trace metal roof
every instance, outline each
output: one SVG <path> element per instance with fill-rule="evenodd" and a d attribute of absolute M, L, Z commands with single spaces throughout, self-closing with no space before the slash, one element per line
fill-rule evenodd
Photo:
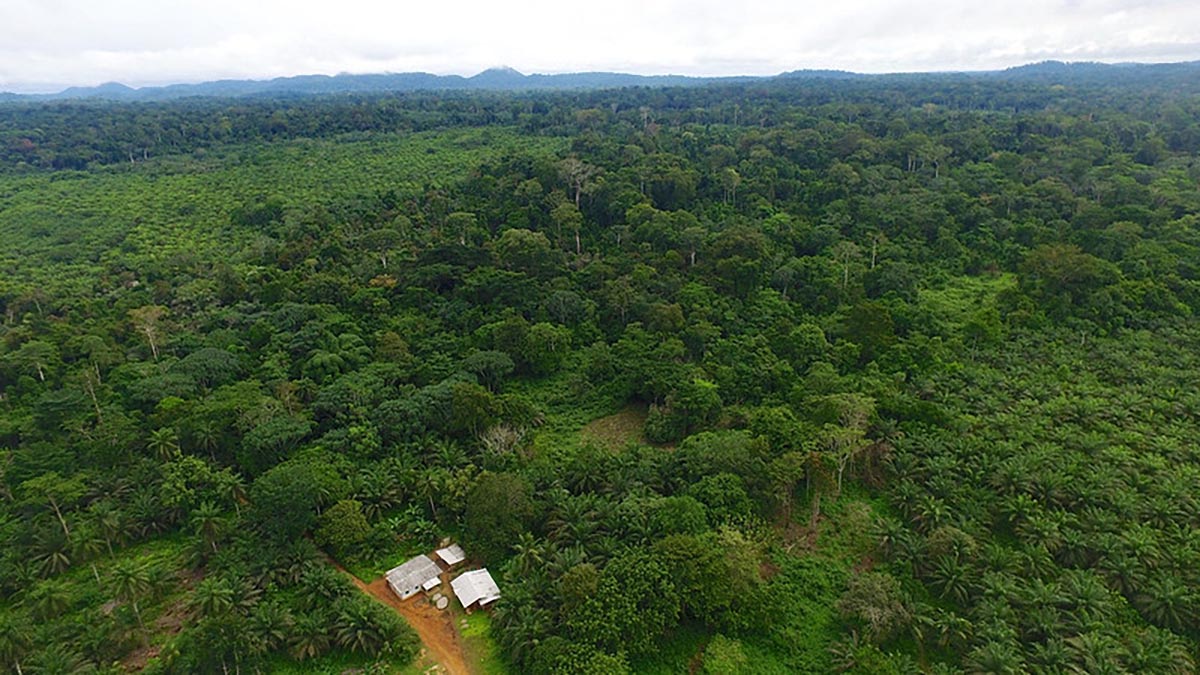
<path fill-rule="evenodd" d="M 440 574 L 441 570 L 430 558 L 424 555 L 420 555 L 387 572 L 387 581 L 394 591 L 403 598 L 407 597 L 432 579 L 436 579 Z"/>
<path fill-rule="evenodd" d="M 445 548 L 439 549 L 434 553 L 448 565 L 452 566 L 465 561 L 465 553 L 459 544 L 453 544 Z"/>
<path fill-rule="evenodd" d="M 468 607 L 477 602 L 482 606 L 492 602 L 500 597 L 500 590 L 486 568 L 463 573 L 452 581 L 451 585 L 457 597 L 464 608 Z"/>

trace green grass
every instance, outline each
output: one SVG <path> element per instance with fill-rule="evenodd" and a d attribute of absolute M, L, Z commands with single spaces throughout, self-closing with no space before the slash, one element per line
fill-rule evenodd
<path fill-rule="evenodd" d="M 742 641 L 742 648 L 748 660 L 742 673 L 758 675 L 793 675 L 796 671 L 791 667 L 776 653 L 764 647 L 751 642 Z"/>
<path fill-rule="evenodd" d="M 508 384 L 505 393 L 519 394 L 529 399 L 544 416 L 544 422 L 536 431 L 531 440 L 536 455 L 557 457 L 575 451 L 587 440 L 581 433 L 581 429 L 594 420 L 620 412 L 626 402 L 613 400 L 596 391 L 588 392 L 581 395 L 572 390 L 573 374 L 577 371 L 576 364 L 565 363 L 559 372 L 543 378 L 517 380 Z"/>
<path fill-rule="evenodd" d="M 929 313 L 932 322 L 943 325 L 942 332 L 948 332 L 948 326 L 961 326 L 982 308 L 995 306 L 996 296 L 1001 292 L 1014 286 L 1017 282 L 1016 275 L 1008 273 L 979 276 L 961 276 L 950 279 L 940 288 L 919 290 L 917 306 Z"/>
<path fill-rule="evenodd" d="M 461 630 L 468 662 L 474 665 L 478 673 L 482 675 L 508 675 L 512 672 L 501 657 L 499 649 L 491 635 L 491 617 L 485 612 L 475 612 L 463 617 L 465 625 Z"/>
<path fill-rule="evenodd" d="M 583 442 L 593 442 L 613 450 L 619 450 L 631 443 L 640 444 L 647 443 L 642 433 L 647 416 L 647 408 L 643 405 L 630 404 L 616 413 L 595 419 L 583 427 L 580 432 Z"/>

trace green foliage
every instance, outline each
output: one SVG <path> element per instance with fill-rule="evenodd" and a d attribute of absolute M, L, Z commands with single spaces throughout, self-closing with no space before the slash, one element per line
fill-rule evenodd
<path fill-rule="evenodd" d="M 782 654 L 789 665 L 799 672 L 829 672 L 833 667 L 828 647 L 838 635 L 838 623 L 834 606 L 846 583 L 846 574 L 838 565 L 811 558 L 792 558 L 783 560 L 778 574 L 765 585 L 760 597 L 759 624 L 751 628 L 750 633 L 760 635 Z"/>
<path fill-rule="evenodd" d="M 698 534 L 708 529 L 708 519 L 704 505 L 690 496 L 676 496 L 657 499 L 648 509 L 650 525 L 658 536 L 667 536 L 677 534 Z"/>
<path fill-rule="evenodd" d="M 749 666 L 748 659 L 743 646 L 739 641 L 717 633 L 704 649 L 702 665 L 702 672 L 708 675 L 733 675 L 752 672 Z"/>
<path fill-rule="evenodd" d="M 371 528 L 363 512 L 361 503 L 355 500 L 343 500 L 339 501 L 321 514 L 313 537 L 318 544 L 329 547 L 339 557 L 345 557 L 349 554 L 355 554 L 355 547 L 366 541 L 371 535 Z"/>
<path fill-rule="evenodd" d="M 553 637 L 537 647 L 531 659 L 530 673 L 585 675 L 623 675 L 631 672 L 623 656 L 608 654 L 587 643 L 571 642 L 559 637 Z"/>
<path fill-rule="evenodd" d="M 293 460 L 273 468 L 255 480 L 250 490 L 250 496 L 253 506 L 252 520 L 259 524 L 263 535 L 281 542 L 290 541 L 311 528 L 316 523 L 318 506 L 323 502 L 335 500 L 344 489 L 341 479 L 327 466 L 311 461 Z"/>
<path fill-rule="evenodd" d="M 679 590 L 673 582 L 667 567 L 649 552 L 631 551 L 609 562 L 601 575 L 596 594 L 582 603 L 576 612 L 567 617 L 568 632 L 578 641 L 591 643 L 610 653 L 627 650 L 630 654 L 642 654 L 652 650 L 657 639 L 678 620 L 680 609 Z"/>
<path fill-rule="evenodd" d="M 519 476 L 506 473 L 484 473 L 478 477 L 466 500 L 464 517 L 466 527 L 481 556 L 487 559 L 501 559 L 511 548 L 533 514 L 533 506 L 528 483 Z"/>
<path fill-rule="evenodd" d="M 872 642 L 876 643 L 885 642 L 905 627 L 909 619 L 907 610 L 904 606 L 899 583 L 895 578 L 883 573 L 861 573 L 850 578 L 847 590 L 837 602 L 837 608 L 842 617 L 854 624 L 859 633 Z"/>
<path fill-rule="evenodd" d="M 693 432 L 712 425 L 720 414 L 722 402 L 718 392 L 718 387 L 711 382 L 698 378 L 689 382 L 683 382 L 667 395 L 665 404 L 661 406 L 652 406 L 647 418 L 644 432 L 648 440 L 661 443 L 678 441 Z"/>
<path fill-rule="evenodd" d="M 6 667 L 55 672 L 107 667 L 143 650 L 156 673 L 396 668 L 415 653 L 414 635 L 322 561 L 314 540 L 369 577 L 451 535 L 499 578 L 503 596 L 477 640 L 496 667 L 523 672 L 1025 672 L 1194 672 L 1197 634 L 1195 409 L 1200 282 L 1194 86 L 1178 79 L 1096 82 L 1065 74 L 1051 85 L 1028 79 L 936 76 L 765 83 L 752 94 L 741 85 L 597 92 L 388 96 L 6 107 L 0 137 L 0 530 L 0 656 Z"/>
<path fill-rule="evenodd" d="M 504 231 L 493 246 L 499 264 L 505 269 L 524 273 L 534 277 L 546 276 L 552 272 L 557 263 L 557 258 L 545 234 L 514 227 Z"/>

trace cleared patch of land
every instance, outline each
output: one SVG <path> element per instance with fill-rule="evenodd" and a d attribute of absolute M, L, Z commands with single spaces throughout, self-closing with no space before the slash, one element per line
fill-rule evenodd
<path fill-rule="evenodd" d="M 642 432 L 648 413 L 646 406 L 630 404 L 617 413 L 593 420 L 583 427 L 580 432 L 583 439 L 614 450 L 623 448 L 630 443 L 646 443 Z"/>

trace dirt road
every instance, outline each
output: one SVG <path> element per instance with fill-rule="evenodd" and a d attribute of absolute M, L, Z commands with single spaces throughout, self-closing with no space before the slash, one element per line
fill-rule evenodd
<path fill-rule="evenodd" d="M 462 638 L 455 626 L 455 614 L 449 610 L 439 610 L 432 606 L 424 596 L 419 594 L 403 602 L 388 588 L 385 576 L 367 583 L 346 572 L 360 589 L 396 611 L 414 628 L 428 652 L 428 656 L 441 667 L 440 671 L 451 675 L 473 675 L 474 671 L 468 665 L 465 657 Z M 444 577 L 443 588 L 449 589 L 449 584 Z"/>

